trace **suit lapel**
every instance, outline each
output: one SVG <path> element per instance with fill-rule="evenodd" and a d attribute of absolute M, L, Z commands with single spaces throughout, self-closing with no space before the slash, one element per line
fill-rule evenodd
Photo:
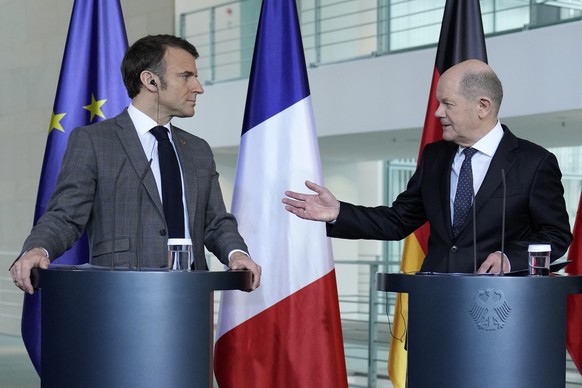
<path fill-rule="evenodd" d="M 172 132 L 173 140 L 181 166 L 183 177 L 186 201 L 186 205 L 189 219 L 189 226 L 191 233 L 194 229 L 193 220 L 195 220 L 196 205 L 198 192 L 198 178 L 197 173 L 198 167 L 198 161 L 196 158 L 195 145 L 182 135 L 179 129 L 172 125 Z"/>
<path fill-rule="evenodd" d="M 127 155 L 130 164 L 134 169 L 139 178 L 143 177 L 143 184 L 146 189 L 148 195 L 155 205 L 162 219 L 164 219 L 163 213 L 163 209 L 154 176 L 149 169 L 149 162 L 144 154 L 143 147 L 140 141 L 135 128 L 126 110 L 116 117 L 117 126 L 116 131 L 118 137 Z"/>
<path fill-rule="evenodd" d="M 441 208 L 443 212 L 442 220 L 445 220 L 443 227 L 447 229 L 452 238 L 452 224 L 451 217 L 450 198 L 451 192 L 450 181 L 452 165 L 455 154 L 458 148 L 457 144 L 450 142 L 445 142 L 446 146 L 445 150 L 446 154 L 446 158 L 439 158 L 446 164 L 438 168 L 437 171 L 444 171 L 445 173 L 441 174 L 440 184 L 440 188 L 437 192 L 442 194 L 442 198 L 440 198 Z M 437 156 L 437 162 L 439 159 Z"/>
<path fill-rule="evenodd" d="M 504 134 L 499 146 L 492 159 L 491 163 L 476 197 L 477 207 L 477 211 L 481 206 L 479 205 L 485 203 L 502 183 L 502 169 L 506 176 L 515 163 L 516 159 L 515 153 L 513 152 L 517 147 L 517 138 L 511 133 L 507 127 L 503 126 Z"/>

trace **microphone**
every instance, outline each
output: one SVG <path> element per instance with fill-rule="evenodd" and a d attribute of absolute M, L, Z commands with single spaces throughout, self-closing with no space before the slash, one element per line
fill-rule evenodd
<path fill-rule="evenodd" d="M 112 225 L 111 229 L 112 231 L 112 235 L 111 242 L 112 240 L 111 255 L 111 261 L 110 268 L 113 272 L 115 269 L 115 256 L 116 250 L 115 252 L 116 232 L 116 219 L 117 197 L 117 188 L 119 179 L 127 159 L 123 159 L 122 163 L 115 177 L 114 181 L 113 190 L 112 213 L 111 221 Z"/>
<path fill-rule="evenodd" d="M 501 241 L 501 253 L 500 258 L 501 264 L 500 275 L 503 276 L 504 274 L 504 248 L 505 226 L 506 204 L 506 183 L 505 172 L 503 168 L 501 170 L 501 176 L 503 189 L 502 210 L 502 218 Z"/>
<path fill-rule="evenodd" d="M 473 200 L 472 208 L 473 228 L 473 248 L 474 270 L 474 274 L 477 274 L 477 243 L 476 212 L 476 198 L 475 193 L 473 188 L 472 192 Z"/>
<path fill-rule="evenodd" d="M 137 226 L 136 234 L 137 238 L 136 245 L 136 256 L 137 270 L 140 271 L 142 270 L 141 264 L 142 246 L 143 235 L 142 220 L 142 200 L 144 188 L 144 180 L 147 175 L 151 170 L 151 165 L 154 158 L 150 158 L 148 162 L 147 166 L 140 176 L 139 184 L 138 203 Z"/>

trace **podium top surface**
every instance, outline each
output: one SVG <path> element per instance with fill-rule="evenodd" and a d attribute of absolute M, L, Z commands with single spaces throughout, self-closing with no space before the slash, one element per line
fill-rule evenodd
<path fill-rule="evenodd" d="M 252 273 L 246 270 L 210 271 L 169 271 L 165 269 L 144 269 L 140 271 L 125 269 L 117 269 L 113 271 L 108 268 L 89 266 L 51 266 L 48 270 L 38 269 L 33 270 L 31 276 L 34 288 L 43 288 L 55 286 L 59 287 L 66 283 L 85 285 L 111 285 L 115 283 L 123 283 L 155 285 L 167 283 L 182 284 L 202 290 L 250 290 L 252 286 Z"/>
<path fill-rule="evenodd" d="M 379 291 L 409 293 L 422 292 L 426 289 L 444 288 L 453 287 L 475 287 L 486 288 L 495 287 L 536 288 L 552 289 L 565 294 L 577 294 L 582 293 L 582 276 L 555 275 L 549 276 L 521 276 L 517 277 L 511 276 L 485 275 L 461 274 L 413 274 L 391 273 L 376 273 L 376 289 Z"/>

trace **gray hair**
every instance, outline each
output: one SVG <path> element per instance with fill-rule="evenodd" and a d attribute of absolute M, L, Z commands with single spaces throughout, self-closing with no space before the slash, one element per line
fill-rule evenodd
<path fill-rule="evenodd" d="M 501 82 L 493 70 L 481 70 L 474 71 L 470 70 L 465 73 L 461 81 L 460 88 L 460 92 L 465 98 L 474 99 L 484 95 L 490 98 L 493 103 L 496 112 L 498 112 L 503 98 L 503 90 Z"/>

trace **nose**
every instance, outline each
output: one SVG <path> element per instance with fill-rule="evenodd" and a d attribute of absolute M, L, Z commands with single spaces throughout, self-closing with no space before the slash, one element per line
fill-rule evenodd
<path fill-rule="evenodd" d="M 201 83 L 200 82 L 197 78 L 194 78 L 194 84 L 192 89 L 193 93 L 199 94 L 203 94 L 204 92 L 204 88 L 203 88 Z"/>
<path fill-rule="evenodd" d="M 444 117 L 443 111 L 442 104 L 439 104 L 437 108 L 434 113 L 434 115 L 436 118 L 440 118 Z"/>

